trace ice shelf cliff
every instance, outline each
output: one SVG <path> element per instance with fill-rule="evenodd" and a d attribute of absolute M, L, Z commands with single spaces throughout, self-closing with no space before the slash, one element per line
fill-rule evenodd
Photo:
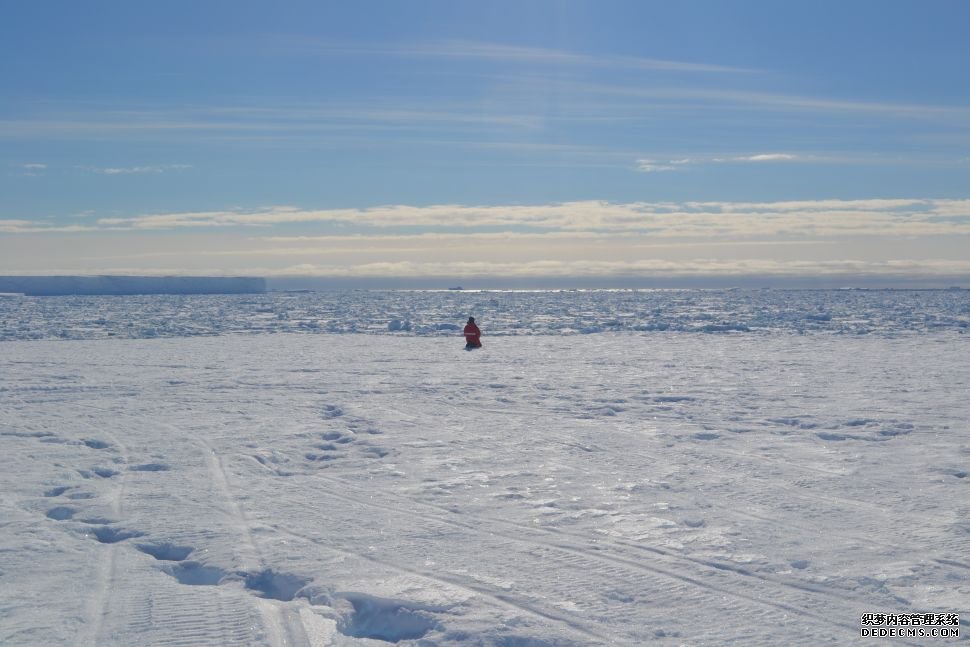
<path fill-rule="evenodd" d="M 256 277 L 209 277 L 187 276 L 0 276 L 0 293 L 20 293 L 29 296 L 174 294 L 235 294 L 264 293 L 266 289 L 265 279 Z"/>

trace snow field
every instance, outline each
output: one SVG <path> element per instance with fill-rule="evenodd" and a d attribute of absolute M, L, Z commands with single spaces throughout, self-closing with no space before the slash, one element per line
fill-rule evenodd
<path fill-rule="evenodd" d="M 0 518 L 0 643 L 7 645 L 440 645 L 845 644 L 856 640 L 863 612 L 960 612 L 970 599 L 970 403 L 970 353 L 964 336 L 955 333 L 908 336 L 629 334 L 486 338 L 483 351 L 464 353 L 461 338 L 360 335 L 272 335 L 201 338 L 4 343 L 0 395 L 2 511 Z"/>

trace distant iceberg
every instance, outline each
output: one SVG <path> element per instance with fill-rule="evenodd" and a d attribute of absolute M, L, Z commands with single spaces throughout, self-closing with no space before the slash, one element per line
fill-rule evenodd
<path fill-rule="evenodd" d="M 197 294 L 241 294 L 264 293 L 266 289 L 265 279 L 254 277 L 138 276 L 0 276 L 0 293 L 19 293 L 28 296 L 99 295 Z"/>

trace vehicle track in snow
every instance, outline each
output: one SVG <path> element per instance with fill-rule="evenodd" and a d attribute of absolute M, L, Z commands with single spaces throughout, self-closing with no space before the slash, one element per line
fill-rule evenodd
<path fill-rule="evenodd" d="M 356 486 L 344 480 L 318 475 L 312 477 L 340 486 L 343 492 L 320 488 L 320 495 L 359 507 L 376 509 L 399 516 L 402 520 L 394 526 L 412 532 L 417 525 L 427 537 L 444 536 L 448 526 L 472 531 L 469 540 L 479 545 L 491 542 L 486 553 L 513 556 L 498 575 L 516 573 L 518 565 L 534 562 L 530 567 L 545 572 L 555 569 L 570 573 L 569 583 L 557 589 L 551 598 L 577 605 L 583 612 L 583 617 L 610 626 L 629 618 L 629 611 L 617 611 L 616 605 L 602 603 L 589 594 L 591 589 L 601 592 L 624 587 L 630 596 L 652 598 L 661 590 L 666 601 L 678 599 L 688 605 L 697 589 L 710 598 L 734 598 L 737 602 L 728 605 L 737 613 L 758 614 L 744 605 L 802 616 L 834 628 L 854 630 L 854 625 L 833 620 L 830 616 L 812 611 L 819 599 L 837 598 L 839 606 L 851 602 L 866 607 L 864 600 L 808 584 L 793 583 L 748 572 L 730 565 L 680 556 L 662 549 L 625 542 L 602 540 L 594 545 L 575 543 L 590 537 L 551 529 L 528 527 L 493 518 L 476 518 L 472 524 L 447 508 L 440 508 L 385 492 L 380 496 L 398 501 L 399 505 L 377 503 L 370 499 L 345 494 Z M 395 558 L 384 557 L 381 561 L 397 566 L 403 563 L 419 563 L 424 546 L 404 547 L 390 551 Z M 778 587 L 790 590 L 788 595 L 813 596 L 796 602 L 779 601 Z M 444 579 L 440 571 L 411 570 L 430 579 Z M 645 554 L 662 564 L 647 564 L 642 561 Z M 610 580 L 598 589 L 591 584 L 595 580 Z M 724 575 L 737 579 L 732 582 L 724 581 Z M 492 591 L 490 595 L 497 598 L 502 592 Z M 280 498 L 280 504 L 287 505 L 287 498 Z M 699 609 L 710 606 L 698 601 Z M 343 552 L 354 552 L 346 547 L 339 547 Z M 326 522 L 334 524 L 334 517 L 328 517 Z M 529 604 L 520 600 L 519 605 L 524 607 Z M 304 537 L 319 542 L 320 538 Z"/>
<path fill-rule="evenodd" d="M 586 645 L 591 640 L 604 643 L 608 639 L 603 633 L 553 606 L 541 603 L 515 592 L 498 590 L 471 577 L 434 573 L 407 565 L 417 558 L 404 554 L 395 559 L 358 550 L 339 538 L 314 536 L 284 527 L 277 523 L 265 522 L 258 525 L 264 530 L 269 526 L 280 534 L 310 542 L 327 551 L 359 559 L 404 573 L 418 576 L 438 585 L 458 587 L 490 600 L 496 606 L 508 608 L 556 623 L 576 633 Z M 240 569 L 251 572 L 273 567 L 264 557 L 258 543 L 275 541 L 278 537 L 262 534 L 259 542 L 252 534 L 253 524 L 235 495 L 232 482 L 238 478 L 230 475 L 210 441 L 197 437 L 195 441 L 202 448 L 207 470 L 214 490 L 228 509 L 240 542 Z M 299 608 L 258 600 L 268 643 L 275 645 L 291 645 L 310 644 Z M 175 424 L 155 420 L 151 423 L 165 429 L 169 438 L 183 441 L 191 436 Z M 274 505 L 274 509 L 284 510 L 289 501 L 281 495 Z M 302 517 L 311 514 L 306 505 L 300 505 L 298 514 Z M 278 477 L 275 471 L 263 464 L 253 460 L 261 468 Z M 359 507 L 362 501 L 349 497 L 341 498 Z M 433 522 L 427 529 L 436 533 L 440 526 Z M 331 524 L 337 521 L 333 516 L 323 518 Z M 281 489 L 279 483 L 273 488 Z M 349 520 L 348 526 L 355 525 Z"/>
<path fill-rule="evenodd" d="M 149 589 L 128 586 L 116 581 L 117 561 L 123 560 L 132 568 L 137 568 L 136 555 L 130 550 L 122 556 L 122 543 L 112 543 L 108 548 L 110 572 L 109 586 L 103 587 L 111 597 L 110 606 L 118 612 L 113 615 L 114 626 L 149 635 L 163 625 L 166 644 L 200 645 L 225 643 L 282 646 L 308 643 L 297 611 L 247 595 L 228 598 L 194 587 L 167 586 Z M 259 573 L 262 559 L 257 545 L 253 540 L 248 521 L 228 479 L 220 458 L 205 438 L 194 438 L 177 427 L 149 416 L 90 405 L 82 405 L 124 419 L 134 426 L 148 426 L 160 430 L 169 445 L 182 446 L 182 452 L 174 452 L 173 458 L 186 455 L 202 456 L 202 465 L 196 464 L 195 469 L 204 473 L 221 509 L 230 517 L 231 537 L 221 537 L 210 532 L 180 533 L 183 540 L 195 541 L 204 546 L 218 541 L 231 548 L 239 572 Z M 92 645 L 115 644 L 99 625 Z M 119 497 L 113 508 L 116 518 L 124 522 L 125 516 Z M 101 429 L 117 446 L 122 447 L 116 435 Z M 150 515 L 159 512 L 142 508 L 141 513 Z M 194 445 L 194 451 L 184 451 L 186 445 Z M 257 618 L 261 629 L 252 631 Z M 192 463 L 183 463 L 182 467 L 192 469 Z M 159 503 L 154 497 L 141 504 L 152 502 Z M 125 464 L 131 463 L 125 452 Z M 145 533 L 137 531 L 145 541 Z M 177 518 L 169 522 L 183 522 Z"/>
<path fill-rule="evenodd" d="M 224 468 L 222 460 L 211 444 L 204 438 L 199 437 L 196 441 L 203 447 L 209 478 L 225 502 L 234 520 L 234 529 L 239 539 L 238 550 L 244 572 L 255 573 L 263 571 L 266 567 L 266 560 L 252 534 L 250 521 Z M 267 642 L 275 647 L 282 647 L 309 643 L 299 611 L 270 601 L 257 599 L 256 603 L 264 620 L 264 627 L 267 633 Z M 172 424 L 158 423 L 184 438 L 185 434 Z"/>
<path fill-rule="evenodd" d="M 285 535 L 312 543 L 326 551 L 376 564 L 384 568 L 419 577 L 434 586 L 453 587 L 464 590 L 481 597 L 491 606 L 507 608 L 533 616 L 539 619 L 551 621 L 579 634 L 585 638 L 601 641 L 609 640 L 605 634 L 572 617 L 567 613 L 536 600 L 511 591 L 503 590 L 473 577 L 452 573 L 433 572 L 429 570 L 407 565 L 407 560 L 397 560 L 338 545 L 334 541 L 332 537 L 315 535 L 289 529 L 282 525 L 277 524 L 270 526 L 276 531 Z"/>
<path fill-rule="evenodd" d="M 491 518 L 475 518 L 473 523 L 456 519 L 449 509 L 390 494 L 403 504 L 411 521 L 401 520 L 396 526 L 410 530 L 416 516 L 428 537 L 443 536 L 442 524 L 469 530 L 476 536 L 486 534 L 491 538 L 500 538 L 500 544 L 490 547 L 488 554 L 518 555 L 506 568 L 511 571 L 523 555 L 542 564 L 542 568 L 572 573 L 577 586 L 558 587 L 553 598 L 568 602 L 587 619 L 613 627 L 628 620 L 626 611 L 617 611 L 616 605 L 599 603 L 596 599 L 588 599 L 588 582 L 575 574 L 597 573 L 620 585 L 625 591 L 616 593 L 634 598 L 653 595 L 664 589 L 667 600 L 672 596 L 692 597 L 691 586 L 765 606 L 765 595 L 739 593 L 701 580 L 705 573 L 690 576 L 682 574 L 683 563 L 670 564 L 668 568 L 647 566 L 624 555 L 600 553 L 604 546 L 614 553 L 623 542 L 609 541 L 599 543 L 597 554 L 589 555 L 589 547 L 564 542 L 564 537 L 583 540 L 583 536 L 545 528 L 538 529 Z M 592 637 L 602 638 L 602 634 L 568 617 L 568 612 L 542 604 L 520 593 L 498 590 L 470 576 L 408 567 L 417 557 L 402 549 L 393 553 L 394 557 L 379 558 L 319 538 L 281 529 L 293 536 L 299 536 L 328 548 L 448 584 L 460 586 L 491 598 L 496 603 L 505 604 L 583 632 Z M 250 523 L 234 494 L 225 467 L 208 441 L 197 439 L 202 448 L 209 479 L 234 519 L 243 568 L 255 569 L 263 562 L 250 530 Z M 264 624 L 271 633 L 267 637 L 273 645 L 299 640 L 299 633 L 293 631 L 295 618 L 283 623 L 278 614 L 264 614 Z M 325 490 L 324 496 L 340 499 L 357 507 L 378 508 L 386 512 L 400 513 L 402 506 L 383 505 L 367 499 Z M 190 435 L 174 425 L 153 420 L 151 424 L 165 428 L 166 437 L 174 441 L 185 441 Z M 770 602 L 766 606 L 824 621 L 822 617 L 784 603 Z M 353 489 L 354 483 L 318 474 L 312 478 L 328 481 L 346 491 Z M 226 622 L 227 607 L 221 605 L 210 614 L 195 614 L 201 620 L 210 615 Z M 652 550 L 653 554 L 677 562 L 679 557 L 663 550 Z M 743 615 L 746 611 L 742 605 L 728 605 L 726 611 Z M 112 507 L 119 517 L 123 517 L 119 494 Z M 194 636 L 213 634 L 212 629 L 202 627 Z M 720 568 L 700 560 L 687 560 L 701 566 Z M 657 580 L 655 576 L 680 582 L 676 586 Z M 188 628 L 186 640 L 193 640 L 192 631 Z M 637 571 L 641 577 L 631 578 L 630 571 Z M 495 525 L 505 528 L 505 532 L 495 532 Z M 123 447 L 112 434 L 114 445 Z M 524 539 L 523 532 L 534 536 Z M 738 572 L 727 567 L 728 574 Z M 140 416 L 128 415 L 134 421 Z M 281 625 L 286 634 L 279 633 Z M 174 608 L 182 608 L 176 601 Z"/>
<path fill-rule="evenodd" d="M 793 588 L 862 605 L 870 603 L 848 593 L 806 582 L 790 582 L 781 578 L 747 570 L 742 566 L 684 555 L 670 549 L 615 537 L 606 537 L 545 526 L 526 525 L 491 516 L 458 514 L 451 507 L 441 506 L 400 496 L 392 492 L 382 492 L 381 498 L 400 501 L 401 506 L 381 504 L 368 500 L 327 491 L 324 495 L 341 498 L 356 505 L 374 507 L 394 511 L 405 509 L 411 514 L 423 514 L 416 511 L 416 507 L 428 510 L 427 516 L 441 522 L 483 533 L 501 536 L 516 542 L 536 544 L 578 552 L 605 561 L 615 561 L 619 564 L 651 570 L 636 560 L 647 554 L 653 559 L 662 560 L 667 569 L 664 573 L 672 573 L 688 564 L 756 579 L 778 586 Z M 354 489 L 354 483 L 317 474 L 313 477 L 340 485 L 347 491 Z M 504 531 L 495 531 L 494 527 L 502 527 Z"/>
<path fill-rule="evenodd" d="M 321 496 L 340 499 L 356 507 L 365 507 L 395 513 L 407 508 L 409 518 L 390 525 L 408 530 L 413 529 L 415 516 L 424 516 L 422 535 L 431 538 L 447 534 L 440 524 L 455 526 L 494 537 L 500 536 L 514 544 L 489 547 L 488 554 L 523 553 L 522 544 L 531 544 L 532 548 L 525 551 L 544 562 L 574 573 L 603 572 L 620 581 L 632 570 L 644 577 L 662 577 L 669 581 L 637 589 L 635 582 L 626 581 L 626 588 L 644 595 L 649 591 L 672 590 L 669 579 L 704 591 L 710 596 L 733 597 L 746 603 L 808 618 L 836 629 L 854 631 L 855 627 L 847 622 L 832 621 L 837 611 L 849 604 L 856 608 L 866 608 L 873 603 L 850 591 L 760 573 L 737 564 L 711 559 L 684 557 L 672 551 L 627 541 L 607 538 L 599 541 L 596 557 L 589 556 L 590 546 L 564 543 L 564 539 L 589 542 L 590 536 L 553 529 L 543 529 L 546 534 L 542 539 L 523 540 L 521 534 L 526 531 L 536 534 L 534 528 L 480 516 L 474 524 L 455 520 L 453 508 L 429 504 L 383 492 L 380 496 L 396 499 L 402 505 L 392 506 L 376 503 L 372 499 L 351 496 L 326 488 L 320 490 Z M 601 618 L 606 624 L 614 626 L 620 619 L 612 616 L 616 606 L 579 602 L 586 617 Z M 407 555 L 407 547 L 389 551 L 394 557 L 383 559 L 386 564 L 399 565 L 403 556 L 406 563 L 418 563 L 419 555 Z M 361 484 L 317 473 L 312 477 L 338 485 L 343 493 L 357 489 Z M 583 597 L 574 590 L 559 589 L 550 598 L 560 597 L 574 605 Z M 820 600 L 831 600 L 832 614 L 813 612 Z M 352 530 L 336 527 L 335 536 L 352 536 L 352 543 L 361 540 Z M 652 560 L 664 559 L 663 567 L 644 565 L 641 560 L 646 552 Z M 734 615 L 754 614 L 732 604 L 728 611 Z M 734 582 L 711 585 L 711 577 L 722 580 L 724 576 L 736 578 Z M 417 574 L 441 578 L 441 570 L 433 572 L 418 570 Z M 273 468 L 260 461 L 254 461 L 263 469 L 279 475 Z M 504 526 L 508 532 L 495 532 L 494 525 Z M 795 596 L 797 603 L 786 602 L 783 598 Z M 643 454 L 635 454 L 634 461 L 643 460 Z M 418 421 L 419 416 L 399 411 Z M 778 590 L 788 590 L 787 595 L 778 596 Z M 332 524 L 336 521 L 331 515 L 325 521 Z M 415 507 L 426 509 L 425 513 L 416 512 Z M 515 566 L 510 563 L 508 567 L 512 572 Z M 685 575 L 685 566 L 691 574 Z M 510 551 L 510 546 L 520 547 Z M 346 545 L 341 550 L 350 550 Z"/>
<path fill-rule="evenodd" d="M 95 583 L 85 605 L 85 615 L 87 619 L 84 624 L 85 634 L 82 643 L 97 646 L 107 644 L 109 639 L 104 635 L 105 628 L 105 620 L 117 605 L 118 577 L 118 541 L 104 541 L 101 535 L 94 534 L 101 544 L 96 570 Z M 129 453 L 126 444 L 122 442 L 117 435 L 107 429 L 93 424 L 79 416 L 75 420 L 87 428 L 93 437 L 105 436 L 112 442 L 111 448 L 119 453 L 122 470 L 111 479 L 110 494 L 107 499 L 111 512 L 117 520 L 123 518 L 125 510 L 125 486 L 128 475 Z M 97 446 L 98 450 L 105 448 Z"/>
<path fill-rule="evenodd" d="M 824 584 L 818 584 L 802 579 L 791 579 L 761 572 L 743 565 L 711 559 L 682 556 L 673 551 L 622 540 L 606 540 L 601 545 L 608 545 L 614 552 L 622 545 L 627 553 L 615 558 L 621 561 L 632 557 L 640 557 L 645 553 L 651 553 L 653 558 L 660 556 L 673 561 L 671 571 L 663 572 L 665 576 L 684 579 L 680 572 L 686 563 L 709 570 L 721 571 L 749 581 L 759 581 L 770 589 L 788 589 L 793 595 L 814 596 L 809 601 L 796 607 L 770 601 L 778 598 L 775 591 L 760 590 L 751 596 L 752 600 L 767 606 L 775 605 L 778 609 L 811 617 L 818 621 L 853 631 L 855 627 L 847 622 L 833 622 L 830 617 L 838 617 L 839 610 L 849 604 L 856 608 L 868 608 L 873 604 L 872 591 L 864 591 L 865 599 L 852 589 Z M 805 609 L 817 608 L 818 596 L 832 601 L 834 608 L 831 616 L 809 612 Z M 874 503 L 849 498 L 844 502 L 852 506 L 857 503 L 863 510 L 885 514 L 885 507 Z M 808 500 L 818 500 L 830 506 L 844 501 L 842 497 L 816 496 L 811 491 L 803 496 Z M 556 530 L 546 530 L 554 536 L 569 536 L 578 540 L 589 540 L 588 536 Z M 493 519 L 481 518 L 483 524 L 501 523 L 520 532 L 527 527 Z M 737 516 L 746 516 L 744 509 L 750 502 L 741 495 L 738 507 L 730 512 Z M 842 533 L 843 538 L 864 543 L 867 537 L 851 533 Z M 644 464 L 645 455 L 635 451 L 630 458 L 636 463 Z M 452 507 L 440 506 L 438 510 L 446 516 L 454 511 Z M 411 406 L 407 406 L 404 411 L 399 412 L 413 420 L 420 417 L 408 412 Z M 729 465 L 724 468 L 725 473 L 730 473 L 737 465 L 728 460 Z M 783 522 L 776 524 L 782 528 L 796 528 L 797 526 Z M 371 505 L 372 501 L 353 499 L 359 505 Z M 413 498 L 401 499 L 388 494 L 406 504 L 415 502 Z M 343 481 L 343 487 L 354 488 L 353 482 Z M 568 548 L 583 550 L 587 548 L 573 545 Z M 706 584 L 697 578 L 692 578 L 700 586 Z M 634 561 L 633 567 L 643 567 L 639 562 Z M 466 420 L 469 412 L 461 410 L 463 416 Z M 883 547 L 891 547 L 893 544 L 882 542 Z M 734 452 L 730 452 L 735 459 L 740 457 Z M 791 495 L 797 499 L 800 491 Z M 726 595 L 733 595 L 734 591 L 728 591 Z M 809 470 L 817 474 L 820 470 Z M 631 551 L 640 554 L 632 556 Z M 318 476 L 325 479 L 334 477 Z M 650 458 L 658 458 L 655 453 Z M 821 472 L 831 473 L 827 469 Z M 705 572 L 705 577 L 711 573 Z"/>
<path fill-rule="evenodd" d="M 622 473 L 635 474 L 642 466 L 666 463 L 685 468 L 693 464 L 710 466 L 727 479 L 718 494 L 733 505 L 718 509 L 719 519 L 750 520 L 749 509 L 770 510 L 778 496 L 764 498 L 771 489 L 783 488 L 787 496 L 815 514 L 829 514 L 833 509 L 858 521 L 858 513 L 874 528 L 887 519 L 890 510 L 883 504 L 846 495 L 831 496 L 828 489 L 815 492 L 807 486 L 773 478 L 763 488 L 738 487 L 730 482 L 739 475 L 771 473 L 766 464 L 818 478 L 845 476 L 844 472 L 820 468 L 808 463 L 733 451 L 729 447 L 732 434 L 694 434 L 699 425 L 689 419 L 652 424 L 684 429 L 680 437 L 667 435 L 665 442 L 678 443 L 676 449 L 643 450 L 641 423 L 630 424 L 626 418 L 638 419 L 644 413 L 613 399 L 620 406 L 604 412 L 611 417 L 599 419 L 584 415 L 587 405 L 567 402 L 549 404 L 546 391 L 536 397 L 545 404 L 535 409 L 515 403 L 518 393 L 514 384 L 489 384 L 490 376 L 483 375 L 480 389 L 450 390 L 447 379 L 416 385 L 409 382 L 409 397 L 395 400 L 394 425 L 406 422 L 413 428 L 429 424 L 439 428 L 472 429 L 502 427 L 504 419 L 512 428 L 528 430 L 533 419 L 552 426 L 537 437 L 539 442 L 559 442 L 591 453 L 595 446 L 585 443 L 581 429 L 623 435 L 633 441 L 633 447 L 622 452 L 606 451 L 608 465 Z M 897 601 L 869 589 L 854 589 L 851 584 L 818 583 L 808 578 L 779 576 L 728 558 L 680 555 L 675 551 L 618 537 L 596 537 L 599 550 L 611 553 L 592 563 L 573 566 L 570 558 L 559 559 L 559 554 L 547 550 L 550 544 L 585 555 L 589 549 L 590 535 L 542 526 L 549 534 L 537 541 L 542 561 L 561 567 L 564 572 L 605 572 L 614 567 L 667 578 L 668 582 L 647 588 L 662 590 L 672 578 L 702 589 L 713 580 L 728 590 L 710 589 L 708 595 L 749 596 L 749 601 L 788 614 L 794 613 L 841 631 L 856 632 L 847 615 L 844 622 L 833 621 L 846 607 L 869 608 L 877 598 L 891 605 Z M 452 449 L 485 452 L 498 456 L 518 449 L 500 435 L 493 437 L 479 437 L 471 444 L 457 440 L 454 448 L 440 447 L 445 454 Z M 480 516 L 473 526 L 463 525 L 468 531 L 479 532 L 491 525 L 491 534 L 505 534 L 505 539 L 516 540 L 531 526 Z M 590 602 L 583 611 L 591 617 L 609 618 L 617 605 L 600 605 Z M 421 496 L 394 497 L 384 490 L 380 496 L 393 498 L 413 513 L 415 500 L 427 504 Z M 577 478 L 594 479 L 601 467 L 591 468 L 577 461 L 570 464 L 579 470 Z M 490 406 L 467 402 L 477 396 L 494 394 L 507 400 Z M 807 528 L 788 522 L 797 517 L 788 515 L 770 525 L 802 533 Z M 865 545 L 866 535 L 836 531 L 835 536 Z M 560 590 L 547 597 L 581 600 L 584 594 Z M 523 554 L 521 541 L 510 548 L 498 546 L 486 551 L 492 555 L 506 550 Z M 427 413 L 447 406 L 453 414 L 431 421 Z M 360 393 L 332 388 L 328 397 L 359 397 Z M 448 532 L 430 524 L 421 533 L 429 538 Z M 373 506 L 373 500 L 350 497 L 344 500 L 355 506 Z M 442 519 L 454 519 L 454 506 L 438 506 Z M 317 471 L 318 478 L 335 478 L 324 474 L 341 474 L 339 460 L 327 472 Z M 340 479 L 343 493 L 355 491 L 362 484 Z M 662 569 L 645 567 L 642 561 L 645 554 L 652 560 L 663 560 Z M 610 399 L 587 393 L 587 400 L 598 406 Z M 423 442 L 418 439 L 396 447 L 420 450 Z M 556 432 L 556 420 L 568 423 L 569 433 Z M 813 612 L 821 601 L 831 609 L 831 613 Z M 747 613 L 734 607 L 726 612 L 733 617 Z M 392 561 L 398 561 L 404 550 L 390 551 Z M 507 533 L 495 533 L 493 526 L 502 524 Z M 664 495 L 675 500 L 684 493 L 668 492 Z M 454 505 L 463 506 L 462 496 L 456 496 Z M 333 490 L 325 490 L 321 496 L 336 496 Z M 357 410 L 374 405 L 357 402 Z M 487 420 L 491 425 L 476 425 L 477 419 Z M 393 525 L 408 528 L 407 519 Z M 798 569 L 806 562 L 792 559 Z M 576 415 L 589 419 L 576 424 Z M 786 604 L 786 598 L 800 601 L 796 604 Z M 462 516 L 474 517 L 480 513 L 473 511 Z M 396 396 L 396 388 L 386 395 Z M 894 545 L 884 541 L 884 549 Z M 840 526 L 853 527 L 848 521 Z M 438 514 L 424 509 L 432 517 Z"/>
<path fill-rule="evenodd" d="M 721 521 L 732 520 L 732 525 L 743 526 L 746 519 L 793 531 L 802 536 L 810 536 L 815 532 L 810 520 L 838 514 L 844 519 L 837 529 L 827 528 L 826 537 L 869 547 L 878 546 L 890 553 L 902 543 L 927 547 L 939 557 L 960 553 L 968 547 L 965 541 L 935 537 L 928 541 L 918 537 L 922 527 L 939 523 L 938 515 L 923 513 L 924 505 L 933 503 L 930 495 L 923 496 L 923 501 L 907 500 L 906 517 L 913 522 L 901 528 L 893 527 L 894 540 L 882 540 L 888 527 L 898 517 L 899 509 L 890 501 L 882 501 L 844 494 L 834 494 L 826 479 L 840 478 L 850 483 L 858 466 L 851 466 L 841 471 L 825 469 L 791 460 L 767 456 L 760 452 L 741 452 L 728 448 L 734 434 L 722 432 L 724 442 L 694 441 L 690 433 L 670 442 L 677 442 L 677 451 L 643 450 L 643 423 L 613 420 L 600 426 L 602 432 L 608 429 L 611 436 L 624 436 L 630 440 L 630 448 L 609 455 L 609 468 L 620 467 L 622 472 L 634 474 L 644 465 L 673 465 L 686 470 L 692 465 L 714 466 L 721 475 L 732 475 L 736 482 L 718 492 L 718 496 L 731 505 L 718 507 L 716 515 Z M 455 416 L 466 418 L 480 411 L 502 416 L 509 425 L 523 427 L 524 410 L 472 405 L 459 407 L 442 394 L 428 393 L 430 397 L 451 408 Z M 799 501 L 804 522 L 798 523 L 799 515 L 771 515 L 771 506 L 777 503 L 779 490 L 785 492 L 785 501 Z M 731 564 L 712 557 L 698 561 L 752 576 L 775 580 L 780 578 L 754 572 L 743 564 Z M 569 446 L 568 437 L 547 429 L 542 436 L 542 442 L 556 441 Z M 867 480 L 867 486 L 883 484 L 885 492 L 892 492 L 897 484 L 892 481 Z M 741 478 L 744 474 L 766 481 L 759 487 L 748 487 Z M 790 470 L 801 471 L 816 478 L 791 481 Z M 685 499 L 684 493 L 669 491 L 662 494 L 666 500 L 676 501 Z M 765 465 L 784 466 L 784 478 L 776 478 Z M 554 417 L 543 416 L 541 425 L 555 429 L 557 425 Z M 826 589 L 808 582 L 796 581 L 791 586 Z M 647 426 L 655 431 L 660 423 L 652 422 Z M 585 471 L 586 477 L 594 477 L 596 470 Z M 793 557 L 793 563 L 802 564 L 806 562 Z M 837 584 L 831 592 L 839 596 Z M 592 451 L 580 442 L 579 448 Z M 861 607 L 867 606 L 857 599 Z"/>

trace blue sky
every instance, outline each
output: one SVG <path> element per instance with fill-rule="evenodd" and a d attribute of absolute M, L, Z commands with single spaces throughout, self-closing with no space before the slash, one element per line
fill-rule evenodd
<path fill-rule="evenodd" d="M 236 2 L 9 2 L 0 25 L 0 273 L 201 273 L 358 278 L 425 277 L 450 283 L 585 277 L 607 284 L 622 277 L 764 277 L 818 276 L 964 282 L 970 271 L 970 51 L 965 34 L 970 5 L 959 0 L 818 2 L 621 1 L 575 2 Z"/>

